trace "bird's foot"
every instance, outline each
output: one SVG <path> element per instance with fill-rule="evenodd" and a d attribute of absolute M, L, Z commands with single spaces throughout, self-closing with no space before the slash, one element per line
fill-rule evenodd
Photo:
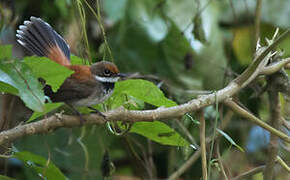
<path fill-rule="evenodd" d="M 103 113 L 96 109 L 90 106 L 88 108 L 94 111 L 90 112 L 93 113 L 97 114 L 103 118 L 105 118 L 103 119 L 107 122 L 108 121 L 106 117 L 107 116 L 103 114 Z"/>
<path fill-rule="evenodd" d="M 69 104 L 67 104 L 75 113 L 80 119 L 80 126 L 85 125 L 83 124 L 87 121 L 86 120 L 83 116 L 83 114 L 78 111 L 75 107 Z"/>

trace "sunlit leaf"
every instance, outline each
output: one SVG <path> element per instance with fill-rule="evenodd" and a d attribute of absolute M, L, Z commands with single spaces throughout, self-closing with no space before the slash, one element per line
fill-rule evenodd
<path fill-rule="evenodd" d="M 43 111 L 44 101 L 45 101 L 44 94 L 40 85 L 37 79 L 32 73 L 28 66 L 25 64 L 18 61 L 0 61 L 0 81 L 9 85 L 17 89 L 18 89 L 19 94 L 20 98 L 24 101 L 25 105 L 33 110 L 38 111 Z M 15 91 L 10 88 L 11 92 L 11 93 L 15 93 Z M 6 85 L 6 89 L 7 91 L 7 87 Z"/>
<path fill-rule="evenodd" d="M 46 83 L 50 85 L 51 86 L 53 91 L 56 91 L 61 85 L 65 79 L 73 73 L 73 71 L 61 65 L 60 65 L 45 57 L 42 57 L 32 56 L 30 57 L 26 57 L 24 58 L 24 62 L 30 67 L 36 77 L 40 77 L 46 80 Z"/>
<path fill-rule="evenodd" d="M 140 122 L 134 123 L 134 124 L 131 129 L 130 132 L 139 134 L 148 138 L 154 141 L 164 145 L 181 146 L 187 146 L 189 145 L 188 141 L 187 141 L 177 132 L 164 123 L 159 121 L 156 121 L 152 122 Z"/>
<path fill-rule="evenodd" d="M 56 165 L 55 166 L 51 160 L 48 160 L 38 155 L 34 154 L 33 154 L 30 152 L 17 152 L 12 156 L 22 161 L 27 166 L 31 168 L 44 177 L 48 180 L 65 180 L 67 179 L 59 169 Z"/>
<path fill-rule="evenodd" d="M 174 106 L 177 104 L 175 102 L 166 98 L 161 90 L 155 85 L 151 82 L 144 80 L 125 80 L 127 81 L 123 81 L 116 83 L 115 92 L 115 96 L 118 95 L 126 94 L 134 97 L 147 103 L 157 106 L 158 107 L 163 106 L 167 107 Z"/>

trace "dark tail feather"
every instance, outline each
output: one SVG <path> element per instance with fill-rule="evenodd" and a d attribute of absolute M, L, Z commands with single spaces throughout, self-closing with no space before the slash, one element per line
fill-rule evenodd
<path fill-rule="evenodd" d="M 31 16 L 30 21 L 26 21 L 25 20 L 24 25 L 19 26 L 19 30 L 17 30 L 17 35 L 16 33 L 17 40 L 19 43 L 34 54 L 38 56 L 42 56 L 53 57 L 55 53 L 63 54 L 63 58 L 55 58 L 51 59 L 53 60 L 60 64 L 69 64 L 70 56 L 70 52 L 69 47 L 65 41 L 58 33 L 54 31 L 50 25 L 41 19 L 36 17 L 32 17 Z M 59 50 L 61 52 L 55 52 Z"/>

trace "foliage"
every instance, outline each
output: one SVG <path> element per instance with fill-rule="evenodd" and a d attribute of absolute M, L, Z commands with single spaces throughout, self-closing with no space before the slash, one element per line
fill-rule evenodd
<path fill-rule="evenodd" d="M 20 160 L 27 166 L 30 168 L 34 169 L 37 173 L 39 177 L 44 178 L 50 180 L 66 180 L 66 178 L 62 173 L 51 161 L 44 158 L 40 156 L 33 154 L 29 152 L 21 151 L 23 152 L 17 152 L 12 156 Z"/>
<path fill-rule="evenodd" d="M 11 49 L 4 46 L 0 51 L 3 52 L 4 56 L 1 56 L 0 67 L 0 80 L 4 86 L 0 88 L 5 92 L 14 94 L 16 93 L 15 89 L 17 89 L 20 97 L 24 102 L 26 106 L 36 111 L 43 111 L 44 99 L 44 94 L 38 81 L 29 68 L 26 64 L 11 59 Z"/>
<path fill-rule="evenodd" d="M 55 1 L 43 0 L 45 1 L 20 1 L 8 3 L 4 1 L 0 3 L 0 92 L 18 96 L 31 111 L 33 115 L 17 112 L 26 123 L 39 120 L 51 114 L 64 110 L 69 113 L 63 103 L 45 103 L 46 98 L 42 90 L 42 85 L 38 80 L 41 76 L 56 92 L 66 78 L 74 72 L 43 57 L 28 56 L 22 57 L 23 52 L 15 46 L 1 44 L 10 44 L 15 35 L 15 28 L 32 15 L 41 17 L 53 26 L 70 44 L 72 53 L 71 60 L 72 64 L 89 64 L 88 58 L 93 62 L 103 59 L 115 62 L 121 71 L 130 74 L 138 71 L 137 78 L 116 83 L 113 95 L 102 105 L 95 105 L 101 112 L 122 107 L 131 110 L 142 110 L 169 107 L 186 102 L 197 96 L 195 90 L 216 90 L 224 86 L 251 63 L 255 47 L 254 36 L 254 18 L 256 2 L 249 0 L 237 0 L 231 4 L 226 0 L 219 1 L 165 0 L 100 0 L 101 20 L 106 32 L 105 36 L 97 20 L 90 10 L 97 12 L 96 1 L 87 1 L 91 8 L 83 0 L 78 1 L 81 5 L 83 18 L 80 19 L 75 0 Z M 154 178 L 166 178 L 182 166 L 195 151 L 191 146 L 199 143 L 199 122 L 193 118 L 194 114 L 186 114 L 180 124 L 173 120 L 134 123 L 128 133 L 123 136 L 113 136 L 104 125 L 99 127 L 91 126 L 83 128 L 61 129 L 47 135 L 40 135 L 23 138 L 13 144 L 21 151 L 12 156 L 20 160 L 25 170 L 21 171 L 27 179 L 32 179 L 40 174 L 47 179 L 101 179 L 101 163 L 104 152 L 108 151 L 116 167 L 115 175 L 139 176 L 145 179 L 152 173 Z M 216 131 L 223 137 L 213 143 L 219 145 L 222 160 L 229 174 L 239 174 L 265 161 L 267 155 L 264 150 L 268 141 L 260 147 L 259 143 L 251 143 L 251 152 L 248 145 L 252 135 L 250 131 L 252 124 L 246 123 L 235 115 L 228 117 L 230 111 L 226 108 L 220 107 L 219 113 L 210 107 L 205 109 L 206 127 L 206 134 L 209 138 Z M 265 37 L 271 37 L 278 26 L 282 31 L 290 26 L 288 15 L 290 11 L 289 2 L 284 0 L 264 0 L 262 6 L 260 43 L 265 44 Z M 270 102 L 265 94 L 257 96 L 265 86 L 266 80 L 261 78 L 235 96 L 254 114 L 264 120 L 269 119 L 269 110 L 267 106 Z M 200 179 L 201 175 L 200 161 L 196 161 L 183 175 L 182 179 Z M 219 165 L 212 163 L 211 179 L 223 179 Z M 283 117 L 289 117 L 289 102 L 281 94 Z M 285 51 L 283 57 L 290 56 L 290 43 L 289 38 L 278 46 Z M 221 129 L 226 118 L 230 117 L 231 121 L 226 129 Z M 290 158 L 281 145 L 279 150 L 285 159 Z M 213 122 L 215 118 L 220 118 L 221 125 L 215 126 Z M 108 40 L 113 59 L 103 40 Z M 80 108 L 81 113 L 89 113 L 88 108 Z M 209 162 L 216 162 L 215 152 Z M 84 32 L 87 32 L 88 39 L 84 40 Z M 87 40 L 90 49 L 84 48 Z M 1 175 L 0 179 L 10 179 Z M 230 146 L 238 147 L 238 151 Z M 284 177 L 282 172 L 279 178 Z M 237 163 L 233 164 L 233 158 Z M 122 127 L 121 122 L 117 123 Z"/>

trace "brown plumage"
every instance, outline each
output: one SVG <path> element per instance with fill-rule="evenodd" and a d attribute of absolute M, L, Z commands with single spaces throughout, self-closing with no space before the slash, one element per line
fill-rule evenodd
<path fill-rule="evenodd" d="M 33 54 L 39 56 L 46 56 L 55 62 L 68 68 L 74 71 L 72 75 L 66 79 L 57 92 L 53 92 L 50 86 L 46 85 L 44 88 L 45 95 L 49 97 L 54 102 L 64 102 L 73 106 L 89 106 L 100 103 L 107 99 L 112 93 L 114 88 L 114 84 L 120 76 L 117 66 L 110 62 L 105 61 L 97 62 L 91 66 L 81 65 L 71 65 L 70 60 L 70 52 L 69 47 L 63 38 L 53 30 L 51 26 L 40 18 L 32 17 L 31 16 L 30 21 L 25 21 L 23 25 L 19 26 L 16 36 L 19 43 Z"/>
<path fill-rule="evenodd" d="M 49 58 L 59 64 L 65 66 L 70 66 L 70 62 L 69 60 L 64 54 L 58 45 L 54 45 L 56 46 L 48 47 L 48 53 L 45 55 Z"/>

